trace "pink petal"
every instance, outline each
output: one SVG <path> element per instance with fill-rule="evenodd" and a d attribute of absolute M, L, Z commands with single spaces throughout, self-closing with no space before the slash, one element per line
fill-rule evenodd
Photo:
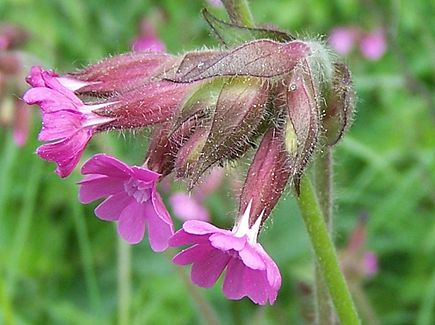
<path fill-rule="evenodd" d="M 79 202 L 86 204 L 103 197 L 115 194 L 120 192 L 124 192 L 124 184 L 115 178 L 111 178 L 107 176 L 100 176 L 90 179 L 85 179 L 80 182 Z"/>
<path fill-rule="evenodd" d="M 254 270 L 247 268 L 245 271 L 243 279 L 245 290 L 245 294 L 254 302 L 258 304 L 262 305 L 266 304 L 269 296 L 269 285 L 267 281 L 265 271 Z"/>
<path fill-rule="evenodd" d="M 261 255 L 257 252 L 255 248 L 248 244 L 247 244 L 244 249 L 243 249 L 239 251 L 239 255 L 241 258 L 244 264 L 251 269 L 258 270 L 264 270 L 266 269 L 266 265 L 263 260 Z"/>
<path fill-rule="evenodd" d="M 85 163 L 81 169 L 81 172 L 83 175 L 88 174 L 99 174 L 109 176 L 111 177 L 126 178 L 128 179 L 131 176 L 132 172 L 131 168 L 126 164 L 119 160 L 111 156 L 104 154 L 97 154 L 92 157 Z"/>
<path fill-rule="evenodd" d="M 97 207 L 94 211 L 97 217 L 103 220 L 112 221 L 118 220 L 122 212 L 134 199 L 133 199 L 123 192 L 111 196 L 108 198 Z"/>
<path fill-rule="evenodd" d="M 257 253 L 262 256 L 264 262 L 266 266 L 267 276 L 268 281 L 270 286 L 276 291 L 278 291 L 281 286 L 281 276 L 279 270 L 279 269 L 276 264 L 273 260 L 267 253 L 261 245 L 262 244 L 257 244 L 256 247 Z M 276 292 L 275 294 L 275 299 L 276 297 Z"/>
<path fill-rule="evenodd" d="M 187 233 L 182 229 L 179 229 L 169 240 L 169 246 L 174 247 L 188 245 L 200 243 L 204 243 L 208 242 L 208 240 L 209 236 L 205 235 L 194 235 Z"/>
<path fill-rule="evenodd" d="M 151 198 L 154 209 L 154 210 L 160 219 L 167 223 L 167 224 L 172 225 L 172 220 L 168 211 L 160 195 L 157 191 L 155 187 L 154 188 L 152 192 L 151 197 Z"/>
<path fill-rule="evenodd" d="M 43 125 L 38 137 L 39 141 L 50 141 L 68 137 L 72 136 L 76 131 L 82 128 L 83 115 L 81 113 L 70 111 L 63 111 L 59 111 L 43 113 Z"/>
<path fill-rule="evenodd" d="M 205 259 L 198 261 L 194 262 L 192 266 L 191 275 L 192 282 L 201 287 L 207 288 L 212 287 L 222 273 L 231 258 L 228 254 L 223 253 L 218 250 L 214 250 L 208 254 Z"/>
<path fill-rule="evenodd" d="M 68 110 L 77 111 L 79 107 L 75 104 L 67 97 L 55 90 L 44 87 L 37 87 L 29 89 L 24 95 L 23 99 L 28 105 L 34 104 L 38 104 L 44 112 L 52 112 L 62 110 Z"/>
<path fill-rule="evenodd" d="M 37 150 L 37 154 L 43 159 L 56 162 L 58 166 L 56 169 L 56 173 L 61 177 L 65 177 L 69 175 L 78 163 L 85 148 L 92 135 L 92 131 L 88 130 L 81 130 L 70 137 L 63 140 L 52 143 L 42 145 Z"/>
<path fill-rule="evenodd" d="M 211 245 L 223 251 L 235 250 L 238 251 L 243 250 L 247 242 L 247 240 L 246 236 L 242 237 L 238 237 L 234 236 L 231 232 L 228 231 L 228 233 L 216 233 L 211 235 L 209 239 L 211 243 Z"/>
<path fill-rule="evenodd" d="M 168 246 L 168 241 L 170 237 L 174 234 L 172 223 L 168 223 L 167 221 L 162 219 L 156 212 L 153 205 L 149 202 L 146 203 L 148 204 L 144 204 L 145 213 L 144 217 L 145 217 L 148 228 L 148 233 L 150 245 L 153 250 L 157 252 L 164 251 Z"/>
<path fill-rule="evenodd" d="M 173 263 L 180 265 L 186 265 L 200 261 L 204 260 L 213 250 L 214 252 L 214 248 L 209 245 L 197 244 L 182 251 L 176 255 L 175 255 L 173 259 Z"/>
<path fill-rule="evenodd" d="M 202 235 L 214 233 L 218 232 L 225 232 L 227 231 L 218 228 L 206 222 L 195 220 L 192 220 L 188 221 L 183 224 L 183 228 L 186 232 L 191 234 Z"/>
<path fill-rule="evenodd" d="M 237 258 L 234 258 L 229 261 L 225 276 L 223 287 L 223 291 L 226 298 L 235 300 L 240 299 L 245 296 L 244 287 L 244 281 L 243 277 L 244 275 L 244 271 L 246 267 L 241 260 Z"/>
<path fill-rule="evenodd" d="M 136 178 L 146 182 L 150 182 L 152 181 L 156 182 L 160 176 L 160 174 L 149 169 L 142 167 L 141 167 L 134 166 L 130 168 L 133 170 L 133 174 Z"/>
<path fill-rule="evenodd" d="M 138 203 L 133 199 L 130 204 L 123 210 L 119 218 L 118 227 L 118 232 L 122 239 L 126 241 L 131 244 L 135 244 L 139 243 L 143 239 L 145 231 L 145 227 L 144 206 Z"/>

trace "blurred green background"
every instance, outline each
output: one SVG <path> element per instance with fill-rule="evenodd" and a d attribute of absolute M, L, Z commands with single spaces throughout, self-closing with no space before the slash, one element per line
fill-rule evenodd
<path fill-rule="evenodd" d="M 366 30 L 384 27 L 388 34 L 387 52 L 380 60 L 368 61 L 356 51 L 344 58 L 351 68 L 359 100 L 356 117 L 352 128 L 335 150 L 335 200 L 334 233 L 338 248 L 343 250 L 361 212 L 368 215 L 366 248 L 376 253 L 379 265 L 378 274 L 361 280 L 363 298 L 370 302 L 380 324 L 435 324 L 435 109 L 434 104 L 435 64 L 435 4 L 431 1 L 380 1 L 360 0 L 266 1 L 252 0 L 251 7 L 257 23 L 271 23 L 302 37 L 325 35 L 338 25 L 354 25 Z M 119 245 L 114 225 L 100 221 L 92 214 L 96 204 L 81 206 L 77 200 L 79 174 L 76 170 L 69 179 L 61 180 L 53 172 L 55 165 L 39 159 L 35 154 L 40 121 L 34 107 L 34 121 L 29 141 L 25 147 L 19 149 L 13 144 L 10 128 L 0 128 L 0 324 L 114 324 L 119 322 L 119 298 L 129 308 L 130 324 L 204 324 L 203 309 L 195 299 L 195 293 L 175 266 L 170 263 L 171 254 L 153 254 L 146 241 L 130 249 Z M 150 0 L 109 1 L 97 0 L 0 0 L 0 22 L 12 22 L 26 28 L 32 36 L 23 50 L 35 56 L 46 66 L 61 71 L 69 71 L 107 56 L 128 51 L 132 39 L 137 35 L 139 21 L 146 16 L 156 25 L 159 37 L 164 41 L 169 52 L 177 53 L 205 46 L 218 46 L 200 15 L 200 9 L 210 4 L 202 1 Z M 283 284 L 275 306 L 257 307 L 248 300 L 228 301 L 223 297 L 219 284 L 211 289 L 198 291 L 215 311 L 222 324 L 308 324 L 313 307 L 309 295 L 313 278 L 311 249 L 294 198 L 289 191 L 281 201 L 261 237 L 262 244 L 281 268 Z M 109 142 L 119 157 L 132 164 L 139 164 L 146 147 L 146 134 L 98 135 L 85 152 L 84 160 Z M 207 205 L 219 225 L 231 225 L 235 208 L 228 190 L 223 189 L 207 200 Z M 131 291 L 126 273 L 129 264 L 122 261 L 131 254 Z M 223 19 L 226 13 L 220 8 L 209 9 Z"/>

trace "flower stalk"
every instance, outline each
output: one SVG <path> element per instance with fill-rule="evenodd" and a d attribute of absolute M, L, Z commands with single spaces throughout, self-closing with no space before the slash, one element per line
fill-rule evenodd
<path fill-rule="evenodd" d="M 301 180 L 300 193 L 298 204 L 300 208 L 302 217 L 312 244 L 316 258 L 318 264 L 334 305 L 340 324 L 353 325 L 361 324 L 359 318 L 343 274 L 340 269 L 337 255 L 326 225 L 323 214 L 316 195 L 308 175 L 304 175 Z"/>
<path fill-rule="evenodd" d="M 330 236 L 332 236 L 333 223 L 332 216 L 332 207 L 333 203 L 332 190 L 333 155 L 331 146 L 326 146 L 323 151 L 318 154 L 314 163 L 314 176 L 316 192 L 320 207 L 322 211 Z M 334 319 L 335 317 L 331 300 L 326 283 L 324 281 L 320 267 L 317 262 L 315 265 L 315 295 L 316 317 L 316 323 L 322 325 L 335 324 Z"/>
<path fill-rule="evenodd" d="M 232 23 L 242 26 L 249 27 L 254 27 L 253 18 L 249 6 L 246 0 L 222 0 L 223 3 Z"/>

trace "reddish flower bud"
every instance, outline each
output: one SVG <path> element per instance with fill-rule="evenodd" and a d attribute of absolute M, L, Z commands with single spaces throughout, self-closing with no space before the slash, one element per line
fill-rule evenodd
<path fill-rule="evenodd" d="M 160 81 L 147 84 L 135 89 L 108 98 L 104 102 L 109 104 L 103 108 L 94 111 L 94 113 L 101 116 L 113 118 L 113 121 L 102 126 L 98 130 L 100 131 L 114 129 L 122 129 L 143 127 L 169 121 L 174 116 L 178 109 L 180 103 L 191 88 L 191 85 L 182 84 L 178 84 L 166 81 Z"/>
<path fill-rule="evenodd" d="M 222 163 L 226 159 L 232 159 L 242 156 L 250 146 L 250 139 L 256 129 L 262 120 L 268 98 L 267 83 L 258 78 L 253 78 L 235 77 L 227 82 L 223 87 L 220 93 L 213 116 L 213 119 L 209 134 L 200 154 L 191 169 L 192 174 L 190 175 L 193 183 L 195 183 L 205 171 L 216 163 Z"/>
<path fill-rule="evenodd" d="M 164 177 L 171 173 L 174 167 L 176 156 L 181 146 L 188 140 L 195 130 L 197 123 L 196 119 L 193 118 L 180 125 L 174 132 L 171 132 L 172 124 L 170 123 L 165 123 L 155 129 L 151 137 L 151 140 L 146 157 L 146 164 L 149 169 L 159 173 Z"/>
<path fill-rule="evenodd" d="M 289 161 L 289 155 L 286 149 L 283 130 L 279 127 L 269 129 L 259 146 L 249 169 L 240 199 L 239 215 L 243 215 L 244 211 L 246 211 L 249 204 L 251 202 L 249 225 L 251 226 L 255 224 L 258 218 L 262 217 L 261 224 L 265 221 L 278 201 L 282 194 L 291 175 L 292 170 Z"/>
<path fill-rule="evenodd" d="M 184 144 L 180 149 L 177 155 L 175 162 L 175 167 L 176 173 L 178 177 L 185 177 L 192 174 L 192 170 L 200 156 L 208 135 L 210 131 L 210 125 L 203 125 L 198 127 L 189 139 Z"/>
<path fill-rule="evenodd" d="M 154 52 L 133 52 L 109 58 L 78 71 L 70 74 L 60 80 L 63 85 L 81 94 L 91 93 L 100 94 L 105 94 L 125 90 L 132 89 L 147 83 L 153 78 L 155 78 L 166 71 L 171 69 L 176 62 L 176 58 L 166 53 Z"/>
<path fill-rule="evenodd" d="M 320 112 L 317 99 L 318 97 L 315 80 L 311 74 L 311 70 L 308 64 L 304 64 L 294 70 L 288 81 L 287 98 L 287 112 L 291 123 L 287 123 L 286 136 L 286 147 L 292 161 L 294 181 L 298 191 L 299 186 L 299 179 L 302 174 L 303 170 L 309 161 L 313 153 L 319 137 L 320 127 Z"/>
<path fill-rule="evenodd" d="M 177 129 L 180 125 L 193 118 L 210 118 L 215 109 L 216 103 L 225 81 L 225 78 L 221 78 L 217 79 L 214 79 L 205 83 L 201 83 L 196 89 L 191 91 L 184 99 L 181 105 L 174 123 L 173 130 Z"/>
<path fill-rule="evenodd" d="M 335 69 L 332 82 L 332 86 L 326 99 L 326 107 L 322 122 L 326 137 L 325 140 L 327 145 L 334 145 L 340 140 L 344 133 L 351 124 L 353 112 L 355 105 L 355 93 L 353 89 L 350 72 L 345 64 L 335 64 Z"/>

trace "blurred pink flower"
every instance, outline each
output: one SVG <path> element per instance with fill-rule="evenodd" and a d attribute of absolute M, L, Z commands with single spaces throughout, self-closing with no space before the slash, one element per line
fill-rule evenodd
<path fill-rule="evenodd" d="M 207 1 L 209 4 L 210 5 L 214 7 L 223 7 L 223 5 L 221 1 L 222 0 L 207 0 Z"/>
<path fill-rule="evenodd" d="M 198 199 L 186 193 L 180 192 L 176 192 L 170 196 L 169 200 L 174 212 L 175 216 L 176 216 L 183 221 L 194 220 L 209 221 L 209 214 L 207 210 Z"/>
<path fill-rule="evenodd" d="M 386 50 L 387 46 L 386 42 L 385 33 L 383 29 L 379 29 L 363 35 L 360 42 L 360 48 L 362 55 L 366 58 L 370 60 L 377 60 L 381 58 L 384 54 Z"/>
<path fill-rule="evenodd" d="M 349 53 L 352 49 L 358 37 L 358 31 L 355 27 L 351 26 L 346 26 L 348 27 L 342 26 L 344 27 L 337 27 L 331 30 L 329 37 L 329 43 L 334 50 L 341 55 L 345 55 Z"/>
<path fill-rule="evenodd" d="M 374 252 L 370 251 L 366 251 L 364 255 L 363 261 L 364 267 L 364 273 L 369 277 L 374 275 L 378 273 L 378 261 L 377 256 Z"/>
<path fill-rule="evenodd" d="M 224 169 L 216 166 L 210 173 L 193 191 L 190 195 L 182 192 L 177 192 L 170 196 L 170 203 L 176 216 L 183 221 L 196 220 L 209 221 L 210 217 L 207 209 L 203 204 L 204 199 L 216 190 L 221 185 L 224 174 Z"/>
<path fill-rule="evenodd" d="M 185 222 L 182 228 L 169 241 L 169 246 L 193 245 L 178 254 L 173 258 L 173 263 L 183 265 L 192 264 L 191 276 L 193 283 L 201 287 L 212 287 L 226 268 L 223 290 L 225 296 L 229 299 L 240 299 L 246 296 L 256 303 L 263 305 L 267 303 L 274 304 L 281 284 L 281 277 L 278 267 L 257 241 L 257 237 L 261 221 L 261 216 L 255 224 L 249 227 L 249 217 L 251 204 L 249 205 L 244 214 L 235 226 L 232 231 L 220 229 L 206 222 L 193 220 Z"/>
<path fill-rule="evenodd" d="M 362 215 L 359 219 L 357 224 L 350 235 L 346 248 L 341 252 L 341 259 L 343 270 L 348 277 L 357 279 L 361 279 L 364 277 L 373 277 L 378 271 L 378 261 L 376 253 L 372 251 L 368 251 L 365 246 L 367 226 L 366 227 L 367 217 L 368 216 Z"/>
<path fill-rule="evenodd" d="M 130 244 L 139 243 L 143 239 L 146 226 L 148 230 L 148 235 L 151 248 L 158 252 L 165 250 L 168 245 L 168 239 L 173 235 L 172 221 L 156 188 L 160 174 L 143 167 L 129 166 L 116 158 L 103 154 L 97 154 L 88 160 L 81 169 L 82 174 L 87 176 L 80 182 L 79 199 L 81 203 L 89 203 L 103 197 L 108 198 L 95 209 L 95 213 L 100 219 L 108 221 L 116 221 L 118 225 L 118 231 L 121 237 Z"/>
<path fill-rule="evenodd" d="M 164 43 L 159 39 L 156 33 L 154 26 L 147 19 L 143 19 L 141 23 L 139 36 L 133 40 L 132 44 L 131 49 L 136 52 L 145 51 L 149 51 L 160 52 L 165 51 L 166 47 Z"/>
<path fill-rule="evenodd" d="M 27 140 L 30 126 L 31 117 L 29 108 L 26 103 L 20 100 L 15 100 L 15 110 L 14 119 L 13 138 L 16 145 L 20 147 L 25 145 Z"/>

